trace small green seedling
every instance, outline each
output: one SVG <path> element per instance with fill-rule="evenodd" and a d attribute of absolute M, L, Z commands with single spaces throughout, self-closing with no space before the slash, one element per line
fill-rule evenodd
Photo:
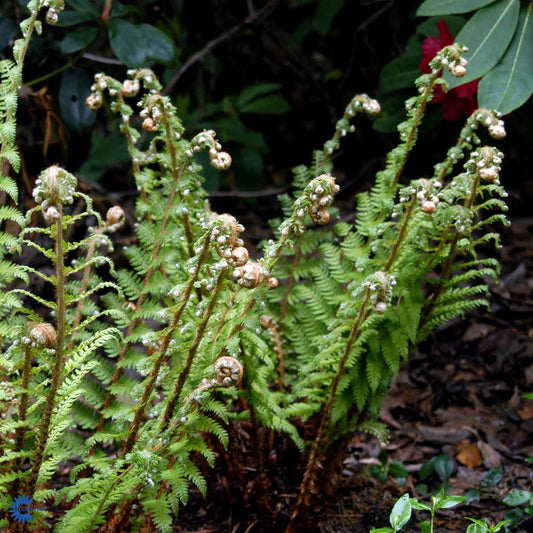
<path fill-rule="evenodd" d="M 373 528 L 370 533 L 395 533 L 401 530 L 407 524 L 411 517 L 412 509 L 430 512 L 431 516 L 430 519 L 420 523 L 420 529 L 421 533 L 433 533 L 434 529 L 434 517 L 437 510 L 451 508 L 464 502 L 465 497 L 452 495 L 446 496 L 443 489 L 436 495 L 431 497 L 431 504 L 421 503 L 415 498 L 410 498 L 408 493 L 404 494 L 400 499 L 398 499 L 392 510 L 389 518 L 391 526 L 377 529 Z"/>
<path fill-rule="evenodd" d="M 508 495 L 503 498 L 502 502 L 512 508 L 504 514 L 504 518 L 509 523 L 505 526 L 511 527 L 519 523 L 523 519 L 524 515 L 533 515 L 533 495 L 531 492 L 524 490 L 515 490 L 517 489 L 511 491 Z"/>
<path fill-rule="evenodd" d="M 499 531 L 503 527 L 510 523 L 509 519 L 498 522 L 496 525 L 490 526 L 486 519 L 475 519 L 468 517 L 468 520 L 471 520 L 473 523 L 468 526 L 466 533 L 495 533 Z"/>
<path fill-rule="evenodd" d="M 400 498 L 396 502 L 390 514 L 389 520 L 392 527 L 385 527 L 376 529 L 372 527 L 371 533 L 395 533 L 399 531 L 407 524 L 411 517 L 412 511 L 412 501 L 408 492 Z"/>

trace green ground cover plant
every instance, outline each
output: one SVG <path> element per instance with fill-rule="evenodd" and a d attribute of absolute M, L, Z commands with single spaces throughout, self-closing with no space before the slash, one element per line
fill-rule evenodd
<path fill-rule="evenodd" d="M 467 500 L 466 496 L 446 495 L 443 489 L 431 497 L 429 504 L 422 502 L 415 498 L 410 498 L 408 493 L 399 498 L 392 509 L 389 517 L 390 527 L 371 528 L 370 533 L 396 533 L 404 528 L 411 520 L 413 510 L 422 511 L 430 514 L 430 519 L 422 521 L 417 525 L 422 533 L 433 533 L 435 529 L 435 513 L 442 509 L 449 509 L 461 504 Z M 495 533 L 503 529 L 508 532 L 510 527 L 518 524 L 523 515 L 522 510 L 517 508 L 518 506 L 531 503 L 532 494 L 528 491 L 513 490 L 502 501 L 507 505 L 514 508 L 505 515 L 504 519 L 496 523 L 487 518 L 477 519 L 466 517 L 470 524 L 465 524 L 465 533 Z M 527 512 L 531 512 L 529 506 Z"/>
<path fill-rule="evenodd" d="M 430 63 L 431 72 L 416 79 L 417 94 L 406 101 L 407 119 L 398 126 L 400 142 L 388 155 L 385 169 L 377 174 L 372 189 L 358 196 L 354 221 L 342 221 L 333 201 L 338 192 L 332 158 L 345 136 L 354 131 L 353 118 L 359 114 L 377 116 L 380 104 L 365 94 L 353 97 L 324 147 L 313 152 L 311 165 L 295 167 L 292 191 L 280 197 L 284 217 L 272 221 L 272 238 L 262 244 L 262 257 L 253 258 L 243 242 L 244 227 L 231 214 L 214 212 L 209 205 L 197 156 L 204 151 L 212 168 L 223 173 L 233 163 L 212 129 L 188 137 L 173 102 L 149 68 L 129 69 L 125 80 L 98 73 L 86 102 L 89 109 L 119 116 L 138 192 L 133 221 L 119 204 L 111 207 L 105 216 L 94 209 L 92 199 L 78 189 L 76 176 L 56 164 L 47 168 L 35 179 L 33 208 L 23 213 L 16 207 L 20 159 L 16 144 L 16 109 L 25 58 L 33 32 L 41 32 L 42 19 L 54 24 L 64 6 L 60 0 L 32 0 L 11 60 L 1 61 L 0 107 L 1 165 L 0 299 L 0 526 L 17 528 L 12 510 L 17 495 L 29 495 L 42 508 L 32 516 L 29 530 L 50 527 L 62 532 L 111 531 L 171 531 L 188 499 L 191 485 L 209 495 L 209 470 L 224 460 L 230 472 L 242 460 L 232 436 L 243 424 L 250 428 L 255 444 L 254 484 L 259 514 L 267 525 L 273 498 L 266 462 L 272 438 L 290 438 L 299 450 L 299 489 L 284 527 L 293 531 L 306 526 L 312 502 L 333 487 L 347 444 L 356 432 L 369 432 L 385 443 L 388 429 L 375 420 L 392 379 L 411 350 L 441 324 L 487 302 L 487 280 L 498 276 L 498 261 L 486 253 L 500 242 L 495 226 L 506 223 L 505 192 L 498 179 L 503 155 L 492 143 L 506 136 L 499 112 L 480 108 L 468 118 L 456 141 L 430 177 L 405 177 L 405 162 L 416 144 L 425 109 L 446 70 L 459 79 L 467 73 L 466 47 L 457 43 L 443 48 Z M 136 238 L 121 250 L 114 250 L 113 233 L 132 231 Z M 36 268 L 22 259 L 30 252 L 43 266 Z M 68 465 L 68 479 L 59 472 Z"/>

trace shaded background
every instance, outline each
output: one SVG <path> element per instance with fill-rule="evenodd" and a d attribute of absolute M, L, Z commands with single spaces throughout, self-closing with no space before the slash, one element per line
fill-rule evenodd
<path fill-rule="evenodd" d="M 67 0 L 68 15 L 93 9 L 93 15 L 72 26 L 57 25 L 33 40 L 24 76 L 30 87 L 25 87 L 21 104 L 19 143 L 23 149 L 27 172 L 26 191 L 29 195 L 32 179 L 46 164 L 61 163 L 101 193 L 132 194 L 133 181 L 115 116 L 85 110 L 83 104 L 93 75 L 101 70 L 122 80 L 127 68 L 118 61 L 135 61 L 136 56 L 118 54 L 120 41 L 111 34 L 115 23 L 155 26 L 171 43 L 170 55 L 161 52 L 159 59 L 144 58 L 155 69 L 177 107 L 191 136 L 202 128 L 213 128 L 235 161 L 231 170 L 221 175 L 206 166 L 206 188 L 211 191 L 215 208 L 244 216 L 251 210 L 267 210 L 260 217 L 268 218 L 278 210 L 276 194 L 290 186 L 292 166 L 309 162 L 312 151 L 331 135 L 335 123 L 354 94 L 364 92 L 380 98 L 379 72 L 389 61 L 399 56 L 423 19 L 414 15 L 420 2 L 387 0 L 268 0 L 171 1 L 111 2 L 111 18 L 106 18 L 104 1 Z M 356 133 L 345 140 L 336 160 L 336 174 L 342 188 L 340 199 L 351 209 L 353 194 L 366 187 L 383 164 L 385 153 L 397 143 L 397 134 L 378 132 L 367 119 L 360 119 Z M 532 196 L 531 178 L 531 127 L 527 118 L 532 108 L 530 103 L 507 119 L 508 137 L 501 145 L 506 157 L 501 179 L 511 187 L 513 212 L 523 214 Z M 421 139 L 405 172 L 410 178 L 426 175 L 454 141 L 464 119 L 451 124 L 440 120 L 440 105 L 429 106 L 428 134 Z M 24 14 L 23 2 L 1 2 L 0 45 L 8 56 L 9 42 L 16 33 L 15 20 Z M 70 33 L 83 30 L 95 32 L 94 40 L 85 48 L 68 53 L 65 41 Z M 241 106 L 238 102 L 258 86 L 272 89 Z M 124 38 L 126 50 L 135 48 Z M 399 121 L 402 112 L 399 105 L 395 112 Z M 246 191 L 261 191 L 259 198 Z M 389 121 L 385 129 L 394 130 Z"/>

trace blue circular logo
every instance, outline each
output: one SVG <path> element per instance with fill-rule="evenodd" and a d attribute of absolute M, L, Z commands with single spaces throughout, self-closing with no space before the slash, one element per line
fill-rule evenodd
<path fill-rule="evenodd" d="M 19 494 L 13 501 L 9 508 L 9 512 L 10 512 L 14 520 L 20 523 L 24 524 L 28 523 L 33 520 L 32 511 L 32 506 L 33 498 L 29 496 L 24 495 L 20 496 Z"/>

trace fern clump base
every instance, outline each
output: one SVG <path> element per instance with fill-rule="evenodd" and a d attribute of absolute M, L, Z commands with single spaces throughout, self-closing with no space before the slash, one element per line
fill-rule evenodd
<path fill-rule="evenodd" d="M 17 188 L 11 175 L 21 168 L 14 140 L 17 91 L 22 82 L 22 63 L 32 29 L 40 26 L 32 10 L 21 44 L 15 44 L 15 62 L 1 62 L 2 175 L 0 185 L 9 200 L 0 209 L 1 220 L 16 224 L 19 231 L 1 232 L 0 347 L 0 439 L 3 453 L 0 465 L 0 508 L 4 514 L 17 494 L 30 494 L 36 503 L 50 506 L 38 513 L 29 528 L 50 527 L 60 532 L 113 531 L 173 531 L 193 487 L 204 495 L 214 493 L 217 469 L 224 468 L 227 486 L 244 467 L 238 450 L 240 430 L 254 449 L 253 487 L 262 524 L 295 530 L 305 525 L 312 502 L 333 487 L 347 442 L 358 432 L 367 432 L 387 443 L 387 428 L 375 420 L 391 381 L 414 347 L 445 322 L 487 302 L 486 278 L 498 276 L 498 262 L 479 250 L 499 241 L 493 225 L 507 222 L 499 175 L 503 154 L 483 141 L 504 136 L 503 124 L 495 111 L 480 109 L 470 116 L 444 161 L 436 164 L 432 177 L 405 176 L 406 160 L 416 144 L 425 109 L 445 67 L 455 76 L 465 75 L 464 47 L 458 44 L 444 48 L 431 63 L 432 72 L 417 79 L 418 95 L 406 102 L 407 120 L 399 125 L 400 143 L 389 155 L 371 190 L 358 196 L 354 223 L 341 221 L 334 199 L 339 190 L 331 157 L 352 130 L 355 114 L 377 115 L 380 105 L 365 94 L 352 98 L 331 139 L 313 154 L 312 165 L 295 167 L 292 191 L 280 198 L 284 216 L 272 222 L 273 234 L 256 258 L 244 244 L 245 229 L 233 215 L 211 210 L 196 153 L 207 150 L 210 165 L 223 173 L 233 162 L 212 129 L 188 136 L 171 99 L 149 69 L 130 70 L 123 82 L 103 73 L 96 76 L 86 105 L 96 111 L 104 107 L 119 117 L 138 193 L 134 213 L 125 213 L 120 205 L 111 206 L 105 217 L 94 208 L 92 199 L 78 190 L 76 177 L 58 165 L 45 169 L 34 183 L 34 207 L 24 214 L 16 208 Z M 294 470 L 299 486 L 287 517 L 276 518 L 270 457 L 273 443 L 286 441 L 299 458 Z M 134 231 L 134 243 L 114 251 L 114 233 Z M 50 268 L 40 270 L 24 263 L 23 256 L 31 248 Z M 47 6 L 51 23 L 62 6 L 36 2 L 35 11 Z M 58 472 L 68 463 L 68 480 L 58 485 Z M 9 519 L 1 517 L 0 526 L 10 528 Z"/>

